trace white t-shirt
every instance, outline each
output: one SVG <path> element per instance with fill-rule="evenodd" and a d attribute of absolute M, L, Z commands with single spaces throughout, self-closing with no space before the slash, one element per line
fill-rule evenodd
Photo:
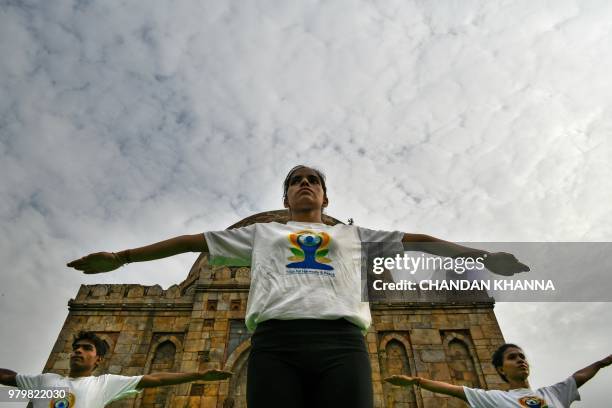
<path fill-rule="evenodd" d="M 16 381 L 18 388 L 28 390 L 39 390 L 43 388 L 68 388 L 69 392 L 63 403 L 58 398 L 50 405 L 49 400 L 32 399 L 34 408 L 62 407 L 67 408 L 101 408 L 116 400 L 138 394 L 136 387 L 143 376 L 124 376 L 108 374 L 104 375 L 73 378 L 61 376 L 53 373 L 46 373 L 37 375 L 16 375 Z"/>
<path fill-rule="evenodd" d="M 568 408 L 573 401 L 581 400 L 574 378 L 571 376 L 564 381 L 547 387 L 538 388 L 534 391 L 525 388 L 521 389 L 514 389 L 509 391 L 476 389 L 464 387 L 465 394 L 471 407 L 476 408 Z"/>
<path fill-rule="evenodd" d="M 289 320 L 294 319 L 318 319 L 329 320 L 345 318 L 365 331 L 372 324 L 368 302 L 361 302 L 361 242 L 380 242 L 401 241 L 404 233 L 371 230 L 355 226 L 338 224 L 334 226 L 318 223 L 290 222 L 285 224 L 274 222 L 253 224 L 242 228 L 213 232 L 206 232 L 205 236 L 213 265 L 241 266 L 251 266 L 251 283 L 246 314 L 246 327 L 253 332 L 258 323 L 271 319 Z"/>

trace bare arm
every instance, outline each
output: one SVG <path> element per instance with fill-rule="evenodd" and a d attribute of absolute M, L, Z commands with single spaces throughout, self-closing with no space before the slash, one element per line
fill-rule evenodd
<path fill-rule="evenodd" d="M 388 382 L 394 385 L 404 386 L 417 385 L 432 392 L 451 396 L 467 401 L 467 399 L 463 387 L 443 382 L 431 380 L 419 377 L 412 377 L 401 375 L 395 375 L 390 377 L 385 378 L 384 381 Z"/>
<path fill-rule="evenodd" d="M 69 262 L 66 266 L 82 271 L 87 274 L 91 274 L 112 271 L 127 263 L 134 262 L 141 262 L 159 259 L 187 252 L 203 252 L 208 250 L 204 234 L 196 234 L 192 235 L 183 235 L 149 245 L 133 249 L 125 250 L 117 253 L 107 252 L 101 252 L 90 254 L 79 259 Z"/>
<path fill-rule="evenodd" d="M 8 386 L 10 386 L 17 387 L 16 378 L 17 373 L 11 370 L 0 368 L 0 384 Z"/>
<path fill-rule="evenodd" d="M 413 234 L 405 233 L 402 240 L 405 244 L 406 250 L 414 250 L 436 255 L 455 258 L 460 257 L 480 258 L 486 267 L 492 272 L 501 275 L 510 276 L 516 273 L 524 272 L 530 270 L 528 266 L 519 262 L 515 256 L 511 254 L 503 252 L 491 253 L 487 251 L 464 246 L 423 234 Z"/>
<path fill-rule="evenodd" d="M 147 388 L 172 385 L 196 381 L 217 381 L 224 380 L 230 377 L 233 373 L 227 371 L 217 370 L 208 370 L 200 373 L 196 372 L 188 373 L 155 373 L 144 375 L 136 387 L 137 388 Z"/>
<path fill-rule="evenodd" d="M 436 255 L 452 257 L 463 256 L 482 256 L 489 253 L 487 251 L 475 249 L 457 244 L 424 234 L 417 234 L 405 233 L 403 237 L 402 242 L 409 244 L 408 248 L 425 252 Z"/>
<path fill-rule="evenodd" d="M 612 354 L 605 358 L 594 363 L 574 373 L 573 377 L 578 388 L 595 376 L 600 369 L 609 366 L 612 362 Z"/>

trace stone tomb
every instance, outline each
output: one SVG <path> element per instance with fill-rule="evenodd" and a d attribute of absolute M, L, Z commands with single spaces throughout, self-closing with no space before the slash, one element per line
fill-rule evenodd
<path fill-rule="evenodd" d="M 109 353 L 96 374 L 109 373 L 125 375 L 135 375 L 163 371 L 195 371 L 213 368 L 229 370 L 235 373 L 231 380 L 218 383 L 195 383 L 144 390 L 138 397 L 115 402 L 112 407 L 179 407 L 234 408 L 245 407 L 246 372 L 250 341 L 244 322 L 250 278 L 250 268 L 210 267 L 207 253 L 201 253 L 184 281 L 165 290 L 160 287 L 125 284 L 109 285 L 82 285 L 75 298 L 68 301 L 69 313 L 43 371 L 67 375 L 72 336 L 80 329 L 95 331 L 109 345 Z M 436 408 L 468 406 L 460 401 L 431 393 L 418 387 L 402 388 L 383 383 L 381 379 L 389 375 L 405 373 L 475 387 L 504 389 L 504 384 L 490 363 L 490 355 L 504 340 L 493 310 L 494 302 L 480 298 L 476 301 L 421 303 L 379 301 L 371 303 L 373 323 L 366 337 L 373 373 L 375 407 Z M 287 214 L 284 210 L 254 214 L 229 228 L 270 221 L 287 222 Z M 326 216 L 325 223 L 336 224 L 337 220 Z"/>

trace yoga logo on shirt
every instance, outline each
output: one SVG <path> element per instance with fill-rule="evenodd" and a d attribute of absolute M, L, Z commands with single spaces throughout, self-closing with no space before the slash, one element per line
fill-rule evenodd
<path fill-rule="evenodd" d="M 75 400 L 76 398 L 74 394 L 70 393 L 68 393 L 65 398 L 53 399 L 50 401 L 49 408 L 71 408 L 75 407 Z"/>
<path fill-rule="evenodd" d="M 548 405 L 545 400 L 541 399 L 540 397 L 534 396 L 528 396 L 530 397 L 525 397 L 521 398 L 518 402 L 520 403 L 521 407 L 532 408 L 548 408 Z"/>
<path fill-rule="evenodd" d="M 326 258 L 331 237 L 326 232 L 315 232 L 308 230 L 301 231 L 289 234 L 288 238 L 291 244 L 290 250 L 293 255 L 287 259 L 292 262 L 286 265 L 288 269 L 288 273 L 294 274 L 298 273 L 309 274 L 316 274 L 330 276 L 335 276 L 334 268 L 330 265 L 332 259 Z"/>

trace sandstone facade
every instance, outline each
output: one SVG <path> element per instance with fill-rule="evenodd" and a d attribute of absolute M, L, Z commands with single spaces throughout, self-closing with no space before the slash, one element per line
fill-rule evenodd
<path fill-rule="evenodd" d="M 146 390 L 138 397 L 113 403 L 112 407 L 179 407 L 236 408 L 245 406 L 246 372 L 250 340 L 244 322 L 250 278 L 250 268 L 211 267 L 208 262 L 208 254 L 202 253 L 184 281 L 165 290 L 158 286 L 124 285 L 82 285 L 75 299 L 69 300 L 69 313 L 45 367 L 45 371 L 67 375 L 72 336 L 81 329 L 94 331 L 108 343 L 109 353 L 98 373 L 133 375 L 162 371 L 195 371 L 213 368 L 229 370 L 236 373 L 231 380 L 218 383 L 196 383 Z M 444 408 L 467 406 L 459 401 L 436 395 L 416 387 L 410 389 L 395 387 L 383 383 L 382 378 L 394 374 L 406 373 L 459 384 L 485 388 L 503 388 L 503 384 L 490 363 L 490 355 L 504 340 L 494 313 L 492 301 L 429 303 L 371 302 L 373 322 L 366 339 L 371 359 L 376 407 Z M 235 226 L 257 222 L 282 219 L 283 212 L 268 212 L 245 219 Z M 328 218 L 325 222 L 334 223 L 338 221 Z"/>

